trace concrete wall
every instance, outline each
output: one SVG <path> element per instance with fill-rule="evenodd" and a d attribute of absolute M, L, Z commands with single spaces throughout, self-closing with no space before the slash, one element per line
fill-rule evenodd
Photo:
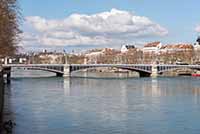
<path fill-rule="evenodd" d="M 0 72 L 0 132 L 1 134 L 2 127 L 3 117 L 3 113 L 4 99 L 4 85 L 3 74 L 1 70 Z"/>

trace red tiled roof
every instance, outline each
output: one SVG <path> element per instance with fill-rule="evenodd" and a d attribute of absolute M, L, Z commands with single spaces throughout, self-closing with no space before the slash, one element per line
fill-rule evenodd
<path fill-rule="evenodd" d="M 193 45 L 189 44 L 169 44 L 164 47 L 167 49 L 193 49 Z"/>
<path fill-rule="evenodd" d="M 145 47 L 156 47 L 161 43 L 159 42 L 153 42 L 149 43 L 147 43 L 147 44 L 143 46 Z"/>

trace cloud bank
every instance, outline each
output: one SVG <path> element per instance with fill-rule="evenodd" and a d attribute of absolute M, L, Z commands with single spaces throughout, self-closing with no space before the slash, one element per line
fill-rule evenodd
<path fill-rule="evenodd" d="M 39 16 L 32 16 L 26 17 L 26 24 L 33 32 L 27 31 L 23 34 L 23 44 L 29 46 L 27 45 L 39 44 L 47 47 L 50 46 L 60 46 L 91 45 L 114 45 L 119 44 L 139 38 L 154 37 L 160 37 L 164 36 L 168 34 L 168 30 L 157 23 L 154 22 L 148 18 L 143 16 L 139 16 L 131 12 L 113 9 L 108 12 L 104 12 L 90 15 L 82 14 L 73 14 L 61 20 L 55 19 L 50 20 Z"/>
<path fill-rule="evenodd" d="M 197 27 L 196 25 L 195 31 L 199 33 L 200 33 L 200 25 L 198 25 Z"/>

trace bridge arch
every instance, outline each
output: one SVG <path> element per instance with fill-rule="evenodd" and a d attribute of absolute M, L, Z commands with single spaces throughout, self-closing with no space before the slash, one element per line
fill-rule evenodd
<path fill-rule="evenodd" d="M 166 66 L 158 66 L 158 74 L 161 74 L 165 72 L 173 71 L 179 69 L 187 69 L 196 70 L 200 70 L 200 67 L 197 65 L 170 65 Z"/>
<path fill-rule="evenodd" d="M 114 66 L 106 65 L 95 66 L 97 65 L 93 65 L 77 66 L 72 66 L 74 65 L 70 66 L 70 72 L 76 72 L 81 71 L 85 69 L 89 69 L 102 68 L 102 67 L 104 68 L 108 67 L 117 68 L 125 70 L 134 71 L 139 73 L 140 77 L 150 77 L 151 73 L 151 66 L 141 66 L 143 67 L 137 66 L 128 66 L 126 67 L 122 65 L 116 66 L 118 65 Z"/>
<path fill-rule="evenodd" d="M 38 67 L 32 67 L 26 66 L 28 67 L 18 67 L 21 68 L 26 68 L 30 70 L 39 70 L 47 72 L 51 72 L 56 74 L 56 76 L 62 77 L 63 75 L 63 71 L 54 69 L 52 68 Z"/>
<path fill-rule="evenodd" d="M 143 70 L 144 69 L 132 68 L 120 68 L 123 69 L 133 71 L 138 72 L 140 77 L 150 77 L 151 75 L 151 71 Z"/>

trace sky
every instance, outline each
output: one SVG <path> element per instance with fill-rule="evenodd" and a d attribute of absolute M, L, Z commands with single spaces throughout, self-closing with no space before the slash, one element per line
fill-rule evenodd
<path fill-rule="evenodd" d="M 188 43 L 194 43 L 200 31 L 200 17 L 198 9 L 200 4 L 199 0 L 148 0 L 19 0 L 19 3 L 24 20 L 21 26 L 23 32 L 22 37 L 22 41 L 20 44 L 24 51 L 35 51 L 45 49 L 54 50 L 79 51 L 95 48 L 104 48 L 106 47 L 119 48 L 124 44 L 133 44 L 141 48 L 145 42 L 160 41 L 164 44 L 179 43 L 179 42 Z"/>

